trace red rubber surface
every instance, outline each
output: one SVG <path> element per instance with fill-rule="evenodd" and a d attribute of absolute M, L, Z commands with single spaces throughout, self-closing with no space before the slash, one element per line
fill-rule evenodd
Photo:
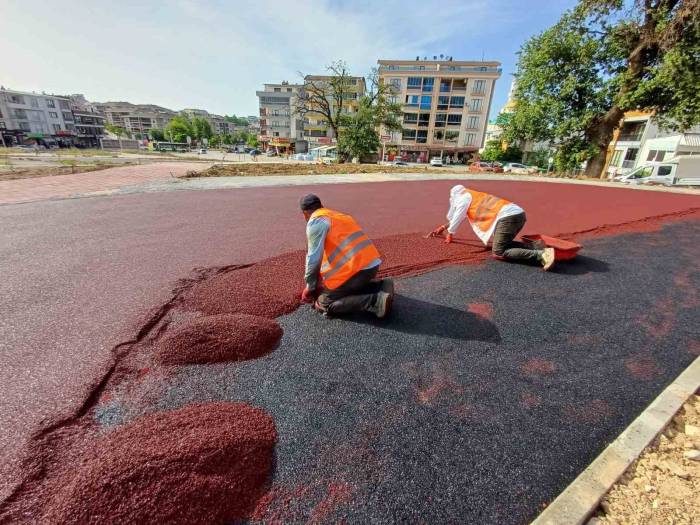
<path fill-rule="evenodd" d="M 153 309 L 168 300 L 175 281 L 189 274 L 192 268 L 247 263 L 304 247 L 304 222 L 297 208 L 298 196 L 311 191 L 320 195 L 326 205 L 353 214 L 370 236 L 376 239 L 393 234 L 426 233 L 444 220 L 449 189 L 456 181 L 361 184 L 131 195 L 116 197 L 62 201 L 0 207 L 0 219 L 5 227 L 0 234 L 0 244 L 6 248 L 0 261 L 0 272 L 4 277 L 0 302 L 0 447 L 2 451 L 0 498 L 5 497 L 20 479 L 18 456 L 31 435 L 63 417 L 73 417 L 96 389 L 109 366 L 114 346 L 133 338 Z M 584 236 L 654 229 L 659 223 L 649 217 L 664 216 L 660 221 L 678 220 L 697 215 L 700 199 L 696 196 L 562 184 L 489 181 L 469 184 L 473 188 L 498 195 L 520 204 L 529 215 L 525 230 L 563 236 L 584 231 Z M 399 275 L 450 262 L 439 240 L 417 241 L 418 236 L 394 238 L 395 250 L 388 254 L 385 269 L 392 267 Z M 457 235 L 469 243 L 469 252 L 484 253 L 466 225 Z M 273 295 L 281 279 L 273 275 L 265 285 Z M 458 245 L 451 246 L 457 258 L 461 257 Z M 293 285 L 300 288 L 302 275 Z"/>

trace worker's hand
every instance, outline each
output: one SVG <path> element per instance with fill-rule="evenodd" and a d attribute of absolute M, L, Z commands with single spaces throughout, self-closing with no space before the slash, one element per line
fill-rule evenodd
<path fill-rule="evenodd" d="M 445 240 L 444 242 L 448 244 L 453 242 L 453 238 L 452 234 L 448 233 L 446 236 Z"/>
<path fill-rule="evenodd" d="M 307 287 L 305 287 L 301 295 L 301 302 L 304 303 L 310 303 L 314 301 L 315 297 L 315 291 L 311 290 Z"/>
<path fill-rule="evenodd" d="M 446 225 L 440 225 L 432 231 L 429 235 L 431 237 L 438 237 L 442 235 L 442 233 L 447 229 Z"/>

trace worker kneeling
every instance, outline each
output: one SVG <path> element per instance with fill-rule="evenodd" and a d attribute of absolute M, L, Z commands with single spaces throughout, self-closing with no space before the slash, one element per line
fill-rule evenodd
<path fill-rule="evenodd" d="M 329 316 L 362 311 L 373 313 L 381 319 L 390 313 L 393 300 L 394 286 L 392 279 L 375 281 L 381 262 L 380 256 L 373 242 L 369 239 L 351 216 L 323 207 L 318 196 L 310 194 L 303 197 L 300 202 L 301 209 L 307 222 L 306 230 L 308 247 L 307 251 L 305 277 L 306 285 L 301 298 L 302 302 L 311 302 L 317 297 L 313 307 Z"/>
<path fill-rule="evenodd" d="M 540 249 L 514 240 L 526 223 L 526 216 L 524 210 L 518 205 L 501 198 L 489 194 L 468 189 L 461 185 L 456 185 L 451 189 L 450 198 L 450 207 L 447 215 L 448 223 L 440 226 L 431 232 L 430 236 L 440 236 L 443 232 L 447 231 L 445 242 L 450 243 L 458 228 L 465 218 L 469 220 L 473 230 L 482 242 L 487 245 L 490 238 L 493 237 L 492 250 L 493 255 L 508 260 L 541 264 L 546 271 L 553 266 L 555 259 L 554 249 L 545 247 Z"/>

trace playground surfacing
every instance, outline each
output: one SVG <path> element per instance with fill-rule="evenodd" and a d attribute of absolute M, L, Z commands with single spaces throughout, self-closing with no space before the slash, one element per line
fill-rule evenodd
<path fill-rule="evenodd" d="M 634 234 L 636 241 L 627 244 L 626 258 L 600 289 L 601 295 L 585 300 L 588 309 L 570 312 L 568 303 L 578 304 L 587 296 L 563 283 L 575 284 L 586 292 L 593 277 L 610 273 L 610 261 L 621 255 L 614 243 L 597 259 L 590 250 L 596 243 L 622 238 L 586 242 L 585 255 L 565 275 L 541 273 L 540 270 L 490 261 L 483 265 L 452 267 L 426 274 L 425 276 L 400 281 L 397 316 L 385 323 L 367 323 L 364 319 L 328 322 L 304 308 L 279 319 L 285 332 L 280 346 L 268 356 L 242 365 L 208 365 L 167 370 L 138 369 L 138 375 L 127 377 L 126 386 L 138 381 L 151 387 L 136 405 L 130 404 L 129 391 L 105 389 L 94 412 L 88 403 L 86 415 L 95 415 L 106 431 L 132 421 L 143 412 L 173 408 L 189 401 L 246 400 L 271 414 L 278 429 L 277 461 L 270 491 L 261 499 L 251 518 L 264 521 L 336 521 L 344 516 L 360 519 L 398 520 L 463 515 L 499 521 L 498 509 L 517 520 L 555 495 L 558 490 L 537 479 L 537 491 L 514 488 L 516 494 L 527 494 L 526 501 L 514 500 L 509 488 L 494 501 L 489 475 L 496 481 L 514 468 L 507 458 L 522 458 L 523 464 L 536 458 L 538 450 L 526 440 L 521 451 L 511 450 L 492 436 L 534 427 L 530 419 L 512 413 L 510 419 L 499 419 L 499 406 L 516 403 L 529 411 L 561 414 L 586 428 L 610 419 L 622 425 L 605 438 L 610 440 L 623 426 L 619 406 L 628 411 L 633 404 L 615 403 L 603 395 L 570 400 L 554 397 L 553 404 L 543 393 L 561 376 L 570 391 L 578 378 L 589 394 L 603 376 L 600 364 L 619 363 L 620 355 L 596 350 L 589 378 L 576 366 L 568 369 L 564 350 L 579 346 L 627 348 L 628 343 L 636 352 L 623 357 L 624 372 L 646 384 L 645 394 L 662 379 L 666 385 L 684 367 L 682 360 L 673 361 L 678 370 L 651 353 L 649 344 L 640 344 L 640 333 L 653 342 L 661 340 L 678 348 L 687 341 L 675 341 L 677 309 L 697 310 L 697 298 L 692 293 L 668 295 L 667 279 L 670 262 L 681 260 L 686 266 L 675 272 L 672 285 L 679 290 L 697 290 L 697 275 L 689 262 L 697 259 L 692 241 L 665 241 L 668 228 L 691 228 L 690 238 L 697 238 L 696 221 L 667 227 L 661 233 Z M 630 192 L 596 190 L 578 192 L 577 197 L 597 195 L 609 199 L 595 220 L 574 218 L 574 201 L 558 201 L 547 208 L 526 204 L 533 225 L 541 227 L 548 215 L 558 217 L 551 233 L 593 230 L 591 233 L 653 230 L 658 227 L 645 219 L 664 210 L 682 219 L 688 199 L 659 198 L 662 205 L 643 211 L 645 204 L 657 203 L 648 195 L 630 199 Z M 601 338 L 602 325 L 595 315 L 591 330 L 559 331 L 564 319 L 579 327 L 584 312 L 595 312 L 609 320 L 611 310 L 620 309 L 618 319 L 629 331 Z M 387 265 L 400 274 L 416 269 L 401 263 L 404 256 L 422 258 L 430 250 L 413 251 L 407 238 L 392 244 L 399 259 L 389 257 Z M 517 201 L 523 203 L 544 198 L 536 192 L 542 185 L 516 185 L 525 191 Z M 516 373 L 530 381 L 531 389 L 519 390 L 503 377 Z M 285 362 L 290 336 L 298 339 L 297 363 Z M 543 426 L 549 434 L 582 432 L 557 423 Z M 649 299 L 643 312 L 637 310 L 636 295 L 646 286 Z M 608 294 L 613 282 L 627 283 L 626 293 L 614 298 Z M 616 214 L 623 221 L 637 219 L 637 224 L 611 228 L 608 221 Z M 365 453 L 357 433 L 378 436 Z M 566 465 L 573 464 L 579 449 L 560 447 L 554 453 L 569 450 Z M 307 474 L 297 477 L 285 475 L 296 461 Z M 380 215 L 383 229 L 391 226 L 390 205 Z M 274 388 L 265 394 L 262 385 L 286 387 L 277 401 Z M 496 269 L 489 287 L 479 289 L 487 274 L 480 274 Z M 348 201 L 341 188 L 325 189 L 328 194 Z M 367 472 L 371 479 L 357 481 L 349 473 Z M 464 272 L 441 284 L 442 275 L 452 271 Z M 376 228 L 377 213 L 368 213 L 369 228 Z M 282 462 L 290 441 L 299 447 Z M 504 338 L 512 325 L 523 331 L 515 336 Z M 430 414 L 447 412 L 450 425 Z M 457 478 L 455 472 L 473 471 L 473 478 Z M 559 480 L 567 475 L 543 469 L 552 478 Z M 476 263 L 485 257 L 466 244 L 465 251 L 474 251 Z M 566 333 L 566 340 L 551 340 L 551 333 Z M 403 351 L 404 358 L 385 354 L 392 349 Z M 420 194 L 435 204 L 437 193 Z M 446 184 L 429 183 L 419 187 L 432 189 Z M 473 507 L 454 506 L 471 498 Z M 430 260 L 419 265 L 422 272 L 430 268 Z M 373 514 L 368 509 L 386 509 L 386 514 Z M 255 369 L 248 384 L 244 371 Z M 620 203 L 615 213 L 610 212 L 611 202 Z M 499 380 L 511 389 L 499 392 Z M 649 259 L 657 271 L 648 274 Z M 340 439 L 342 436 L 356 436 L 354 442 Z M 408 186 L 392 186 L 405 194 Z M 477 437 L 468 433 L 474 428 L 482 433 Z M 468 436 L 454 441 L 454 432 Z M 369 201 L 379 194 L 366 191 Z M 234 218 L 241 218 L 241 209 L 234 210 Z M 514 192 L 515 185 L 500 184 Z"/>
<path fill-rule="evenodd" d="M 693 263 L 700 254 L 696 241 L 700 233 L 700 222 L 666 226 L 658 233 L 630 234 L 587 242 L 584 256 L 548 275 L 535 268 L 490 261 L 483 265 L 453 266 L 399 281 L 393 319 L 380 321 L 361 316 L 327 321 L 306 306 L 280 318 L 284 333 L 279 349 L 260 359 L 234 364 L 183 367 L 174 373 L 147 411 L 170 409 L 197 401 L 243 401 L 270 413 L 279 432 L 272 486 L 253 514 L 253 522 L 436 522 L 525 523 L 533 518 L 693 360 L 700 275 Z M 122 414 L 121 423 L 136 415 Z"/>

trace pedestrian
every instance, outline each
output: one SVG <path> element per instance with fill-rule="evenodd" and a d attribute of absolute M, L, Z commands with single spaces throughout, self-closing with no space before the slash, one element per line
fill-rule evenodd
<path fill-rule="evenodd" d="M 314 308 L 328 317 L 355 312 L 369 312 L 382 319 L 390 313 L 393 301 L 394 285 L 392 279 L 374 280 L 382 262 L 379 253 L 374 244 L 350 215 L 324 208 L 318 196 L 309 193 L 300 200 L 300 207 L 307 222 L 306 231 L 308 248 L 306 257 L 305 278 L 306 286 L 301 297 L 302 302 L 314 303 Z"/>
<path fill-rule="evenodd" d="M 461 185 L 456 185 L 451 189 L 449 210 L 446 218 L 449 222 L 438 227 L 429 234 L 434 237 L 440 236 L 446 231 L 445 243 L 451 243 L 458 228 L 465 219 L 469 221 L 475 234 L 486 246 L 493 236 L 492 253 L 496 258 L 512 261 L 540 264 L 545 271 L 551 269 L 555 260 L 553 248 L 537 247 L 523 243 L 514 240 L 526 223 L 525 211 L 517 204 L 489 194 L 468 189 Z"/>

